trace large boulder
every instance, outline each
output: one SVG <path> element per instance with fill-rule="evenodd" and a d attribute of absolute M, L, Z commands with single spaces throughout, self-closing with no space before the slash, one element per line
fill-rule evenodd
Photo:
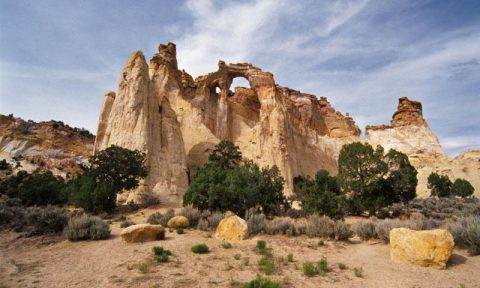
<path fill-rule="evenodd" d="M 160 225 L 142 224 L 136 224 L 138 225 L 133 225 L 126 228 L 121 231 L 121 236 L 124 241 L 128 243 L 133 243 L 150 241 L 163 240 L 165 237 L 165 228 Z"/>
<path fill-rule="evenodd" d="M 453 237 L 450 232 L 444 229 L 429 230 L 423 231 L 416 231 L 404 228 L 395 228 L 390 231 L 390 246 L 391 260 L 426 267 L 432 267 L 440 269 L 445 269 L 448 261 L 453 251 L 454 243 Z"/>
<path fill-rule="evenodd" d="M 248 234 L 248 226 L 245 220 L 235 215 L 222 219 L 217 227 L 215 234 L 216 238 L 224 241 L 228 241 L 237 242 L 247 238 Z"/>
<path fill-rule="evenodd" d="M 167 226 L 170 228 L 176 229 L 177 228 L 185 228 L 189 227 L 189 221 L 187 217 L 183 216 L 174 216 L 168 221 Z"/>

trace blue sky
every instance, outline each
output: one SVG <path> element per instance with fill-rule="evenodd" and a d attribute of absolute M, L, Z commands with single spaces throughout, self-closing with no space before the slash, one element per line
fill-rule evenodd
<path fill-rule="evenodd" d="M 326 96 L 338 111 L 350 113 L 363 131 L 366 124 L 388 124 L 401 95 L 423 102 L 425 117 L 448 153 L 454 155 L 465 149 L 480 149 L 480 1 L 424 1 L 420 0 L 388 1 L 377 0 L 341 1 L 290 1 L 274 0 L 252 1 L 124 1 L 103 0 L 91 1 L 5 0 L 0 2 L 0 112 L 38 121 L 56 119 L 78 127 L 84 127 L 95 133 L 98 116 L 104 92 L 109 89 L 116 90 L 119 76 L 131 52 L 141 49 L 148 59 L 156 52 L 159 43 L 176 42 L 179 66 L 195 77 L 215 70 L 219 58 L 229 62 L 248 62 L 273 73 L 278 84 L 319 96 Z"/>

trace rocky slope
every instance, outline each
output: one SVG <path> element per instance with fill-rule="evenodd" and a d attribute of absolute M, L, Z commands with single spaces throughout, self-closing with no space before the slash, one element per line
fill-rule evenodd
<path fill-rule="evenodd" d="M 452 159 L 445 154 L 438 139 L 429 127 L 423 116 L 421 103 L 403 97 L 400 98 L 397 110 L 392 116 L 391 125 L 369 126 L 366 127 L 366 141 L 373 145 L 382 145 L 386 151 L 393 149 L 400 151 L 407 154 L 412 164 L 417 169 L 419 182 L 417 188 L 417 195 L 421 197 L 428 197 L 430 192 L 427 186 L 427 177 L 433 172 L 449 176 L 452 181 L 458 178 L 463 178 L 469 180 L 475 188 L 476 195 L 480 195 L 480 150 L 467 151 Z"/>
<path fill-rule="evenodd" d="M 92 152 L 95 136 L 88 132 L 87 130 L 69 127 L 62 122 L 56 121 L 41 122 L 37 123 L 30 120 L 26 121 L 22 119 L 11 116 L 0 115 L 0 159 L 5 159 L 12 164 L 16 165 L 14 158 L 22 165 L 15 170 L 21 169 L 31 172 L 36 170 L 41 171 L 51 170 L 54 174 L 66 177 L 73 175 L 79 171 L 78 164 L 86 163 Z"/>
<path fill-rule="evenodd" d="M 146 152 L 150 173 L 140 190 L 130 194 L 129 199 L 136 200 L 142 195 L 151 191 L 160 197 L 161 201 L 179 204 L 183 193 L 188 185 L 188 180 L 207 159 L 209 153 L 220 140 L 230 140 L 240 147 L 244 157 L 253 160 L 262 166 L 277 165 L 285 179 L 285 194 L 292 194 L 292 178 L 298 175 L 312 175 L 321 168 L 337 173 L 337 158 L 342 145 L 355 141 L 360 141 L 360 131 L 351 117 L 343 115 L 332 107 L 326 98 L 307 94 L 277 85 L 272 74 L 248 63 L 228 64 L 219 60 L 217 71 L 193 79 L 187 72 L 178 69 L 175 44 L 160 45 L 159 50 L 147 64 L 145 57 L 138 51 L 132 54 L 120 77 L 118 93 L 110 92 L 106 94 L 99 121 L 95 151 L 103 149 L 113 144 Z M 367 126 L 367 141 L 375 145 L 380 144 L 387 149 L 394 148 L 406 153 L 419 171 L 419 194 L 425 196 L 425 179 L 431 171 L 445 172 L 451 176 L 470 179 L 480 194 L 477 151 L 455 159 L 449 159 L 443 151 L 438 140 L 422 116 L 422 108 L 420 103 L 401 97 L 398 111 L 394 114 L 391 126 Z M 244 77 L 251 87 L 231 87 L 233 78 Z"/>

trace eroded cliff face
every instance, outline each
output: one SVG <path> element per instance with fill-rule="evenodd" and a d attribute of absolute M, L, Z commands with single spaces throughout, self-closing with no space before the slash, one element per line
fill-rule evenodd
<path fill-rule="evenodd" d="M 66 178 L 72 177 L 81 171 L 79 165 L 88 163 L 88 158 L 92 152 L 93 144 L 95 137 L 86 130 L 70 127 L 62 122 L 56 121 L 39 122 L 27 121 L 11 116 L 0 115 L 0 159 L 5 159 L 15 167 L 16 165 L 15 158 L 21 166 L 14 169 L 14 172 L 20 170 L 25 170 L 28 172 L 40 171 L 38 172 L 51 171 L 56 175 Z"/>
<path fill-rule="evenodd" d="M 430 191 L 427 187 L 427 178 L 433 172 L 448 176 L 453 181 L 458 178 L 468 179 L 475 188 L 475 194 L 480 196 L 480 151 L 467 151 L 460 155 L 452 159 L 445 154 L 436 135 L 432 132 L 423 116 L 421 103 L 403 97 L 399 99 L 397 110 L 392 116 L 391 125 L 369 126 L 366 127 L 366 141 L 373 145 L 382 145 L 386 151 L 393 149 L 400 151 L 408 155 L 409 159 L 418 171 L 418 177 L 417 196 L 422 197 L 429 197 Z"/>

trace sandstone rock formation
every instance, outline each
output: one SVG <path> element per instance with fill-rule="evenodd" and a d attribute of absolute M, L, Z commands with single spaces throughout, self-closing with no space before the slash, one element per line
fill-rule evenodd
<path fill-rule="evenodd" d="M 351 117 L 343 115 L 334 109 L 325 97 L 318 97 L 277 85 L 272 74 L 248 63 L 228 64 L 219 60 L 217 71 L 193 79 L 185 70 L 179 70 L 176 57 L 176 47 L 172 42 L 161 46 L 148 65 L 142 53 L 138 51 L 131 56 L 121 76 L 118 92 L 107 92 L 100 115 L 95 151 L 104 149 L 113 144 L 146 152 L 150 172 L 139 191 L 130 194 L 129 200 L 138 200 L 142 194 L 152 192 L 161 197 L 160 201 L 180 204 L 182 193 L 187 189 L 189 177 L 193 177 L 199 167 L 206 163 L 209 154 L 220 140 L 229 140 L 239 146 L 244 158 L 251 159 L 261 166 L 277 165 L 285 181 L 285 194 L 292 194 L 294 176 L 312 176 L 320 169 L 325 169 L 336 175 L 338 154 L 343 144 L 360 141 L 360 130 Z M 400 99 L 398 109 L 393 116 L 391 126 L 368 126 L 366 130 L 366 141 L 374 145 L 381 144 L 387 150 L 392 148 L 406 153 L 419 172 L 418 195 L 427 196 L 426 177 L 433 171 L 444 172 L 453 178 L 464 178 L 470 180 L 480 195 L 479 164 L 473 158 L 478 157 L 475 151 L 456 160 L 448 158 L 423 117 L 421 103 L 404 98 Z M 246 78 L 250 87 L 230 87 L 236 77 Z"/>
<path fill-rule="evenodd" d="M 480 151 L 468 151 L 452 159 L 445 154 L 438 139 L 429 127 L 427 122 L 423 117 L 422 106 L 420 102 L 409 100 L 406 96 L 399 99 L 397 111 L 392 115 L 391 126 L 383 125 L 366 127 L 366 141 L 375 146 L 382 145 L 386 151 L 393 149 L 400 151 L 408 155 L 410 162 L 414 165 L 418 172 L 418 177 L 417 196 L 424 197 L 428 197 L 430 192 L 427 186 L 427 179 L 431 172 L 435 172 L 449 176 L 452 181 L 458 178 L 464 178 L 471 182 L 475 189 L 475 194 L 480 196 Z"/>
<path fill-rule="evenodd" d="M 123 229 L 121 233 L 121 239 L 127 243 L 132 243 L 162 240 L 165 238 L 165 228 L 160 225 L 142 224 L 136 224 Z"/>
<path fill-rule="evenodd" d="M 158 53 L 153 56 L 147 70 L 142 52 L 135 52 L 130 58 L 120 80 L 119 91 L 116 97 L 110 92 L 105 96 L 98 128 L 96 150 L 104 149 L 113 144 L 146 152 L 149 159 L 150 174 L 143 188 L 159 195 L 166 194 L 180 195 L 187 187 L 186 171 L 192 176 L 200 166 L 206 163 L 209 153 L 220 140 L 230 140 L 240 147 L 244 157 L 256 161 L 260 166 L 277 165 L 286 180 L 285 194 L 291 194 L 293 185 L 292 180 L 296 175 L 312 175 L 322 167 L 335 174 L 337 169 L 336 159 L 343 144 L 359 139 L 360 131 L 352 119 L 334 110 L 327 100 L 276 85 L 272 74 L 246 63 L 230 64 L 220 61 L 217 71 L 193 79 L 187 72 L 178 70 L 175 45 L 170 43 L 166 45 L 160 45 Z M 230 87 L 235 77 L 242 77 L 248 80 L 250 87 L 238 87 L 232 92 Z M 172 202 L 181 201 L 178 197 L 168 197 Z"/>
<path fill-rule="evenodd" d="M 403 228 L 395 228 L 390 231 L 390 244 L 391 260 L 426 267 L 432 267 L 440 269 L 445 269 L 453 250 L 454 244 L 453 236 L 447 230 L 441 229 L 421 231 L 416 231 Z"/>
<path fill-rule="evenodd" d="M 235 215 L 232 215 L 221 220 L 219 224 L 216 229 L 215 237 L 223 241 L 228 241 L 237 242 L 246 239 L 248 236 L 248 226 L 245 220 Z"/>
<path fill-rule="evenodd" d="M 132 54 L 122 72 L 117 95 L 112 92 L 106 94 L 99 121 L 95 146 L 95 151 L 106 149 L 111 145 L 115 145 L 131 149 L 135 149 L 146 153 L 149 174 L 136 193 L 132 193 L 127 201 L 136 200 L 144 194 L 152 191 L 160 197 L 160 201 L 167 203 L 173 203 L 177 204 L 181 202 L 181 195 L 186 189 L 188 185 L 188 178 L 185 157 L 184 144 L 175 113 L 171 108 L 166 93 L 176 82 L 168 78 L 168 74 L 163 71 L 157 71 L 154 66 L 149 68 L 142 53 L 138 51 Z M 166 58 L 160 58 L 156 56 L 152 61 L 165 62 L 170 60 Z"/>
<path fill-rule="evenodd" d="M 78 165 L 87 163 L 92 151 L 95 136 L 83 129 L 73 128 L 59 121 L 35 122 L 30 120 L 25 122 L 23 119 L 10 116 L 0 115 L 0 159 L 5 159 L 16 167 L 14 157 L 21 166 L 13 170 L 25 170 L 29 172 L 50 170 L 56 175 L 68 178 L 73 176 L 81 170 Z"/>

